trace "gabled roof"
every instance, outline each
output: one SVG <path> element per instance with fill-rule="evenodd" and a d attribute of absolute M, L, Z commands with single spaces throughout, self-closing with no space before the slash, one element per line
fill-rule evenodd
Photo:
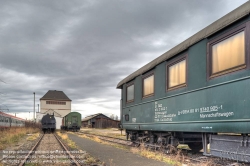
<path fill-rule="evenodd" d="M 117 88 L 121 88 L 122 85 L 130 81 L 136 77 L 152 69 L 157 65 L 178 54 L 187 49 L 191 46 L 205 38 L 206 38 L 217 32 L 222 29 L 231 24 L 242 18 L 250 13 L 250 0 L 226 15 L 211 24 L 197 33 L 181 43 L 155 59 L 139 69 L 122 80 L 118 83 Z"/>
<path fill-rule="evenodd" d="M 96 117 L 97 116 L 102 115 L 110 119 L 112 118 L 110 118 L 105 115 L 101 113 L 97 113 L 99 114 L 95 114 L 87 116 L 83 119 L 81 120 L 83 121 L 87 121 L 91 119 Z"/>
<path fill-rule="evenodd" d="M 63 91 L 51 90 L 50 90 L 41 98 L 39 99 L 42 100 L 58 100 L 67 101 L 71 101 L 65 94 Z"/>
<path fill-rule="evenodd" d="M 12 115 L 5 113 L 0 111 L 0 115 L 7 117 L 11 117 L 11 118 L 23 121 L 27 121 L 26 120 Z"/>

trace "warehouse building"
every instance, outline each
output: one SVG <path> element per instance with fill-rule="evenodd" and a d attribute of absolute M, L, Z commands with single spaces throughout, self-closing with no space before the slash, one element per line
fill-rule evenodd
<path fill-rule="evenodd" d="M 92 115 L 85 117 L 82 121 L 82 127 L 97 128 L 118 128 L 118 124 L 121 122 L 117 120 L 114 120 L 101 113 L 99 113 L 97 114 Z"/>
<path fill-rule="evenodd" d="M 62 122 L 62 118 L 66 115 L 71 112 L 71 101 L 66 94 L 62 91 L 53 90 L 49 90 L 41 99 L 40 97 L 40 112 L 37 112 L 36 115 L 36 121 L 40 121 L 44 115 L 49 114 L 51 115 L 54 114 L 56 121 L 56 129 L 60 129 Z"/>

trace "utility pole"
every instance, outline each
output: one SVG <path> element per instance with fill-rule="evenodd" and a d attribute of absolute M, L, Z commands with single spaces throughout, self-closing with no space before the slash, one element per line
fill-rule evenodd
<path fill-rule="evenodd" d="M 39 103 L 38 105 L 38 113 L 39 111 Z"/>
<path fill-rule="evenodd" d="M 33 119 L 35 122 L 35 92 L 33 92 L 34 96 L 34 110 Z"/>

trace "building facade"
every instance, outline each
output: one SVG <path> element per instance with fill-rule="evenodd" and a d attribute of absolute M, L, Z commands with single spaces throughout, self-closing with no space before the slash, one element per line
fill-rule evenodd
<path fill-rule="evenodd" d="M 40 97 L 40 112 L 37 113 L 36 118 L 38 122 L 41 120 L 44 115 L 49 114 L 51 115 L 54 114 L 56 121 L 56 129 L 60 129 L 60 127 L 62 123 L 62 118 L 66 115 L 71 112 L 71 99 L 69 99 L 67 95 L 62 91 L 53 90 L 49 90 L 41 99 Z"/>
<path fill-rule="evenodd" d="M 118 128 L 118 124 L 121 122 L 117 120 L 114 120 L 106 116 L 101 113 L 99 113 L 97 114 L 92 115 L 85 117 L 82 121 L 82 127 L 97 128 Z"/>

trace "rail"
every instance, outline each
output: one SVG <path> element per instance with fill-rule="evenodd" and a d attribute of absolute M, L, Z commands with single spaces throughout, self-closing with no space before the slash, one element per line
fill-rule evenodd
<path fill-rule="evenodd" d="M 43 134 L 36 143 L 31 149 L 29 152 L 21 162 L 20 162 L 19 166 L 24 166 L 26 162 L 34 152 L 37 148 L 44 137 L 45 134 Z M 81 165 L 76 161 L 75 157 L 74 157 L 63 143 L 54 132 L 53 136 L 54 135 L 59 144 L 62 148 L 67 154 L 70 158 L 74 164 L 74 165 L 79 166 Z"/>
<path fill-rule="evenodd" d="M 43 138 L 44 137 L 44 133 L 39 139 L 37 142 L 32 148 L 29 152 L 24 159 L 24 161 L 23 159 L 19 165 L 20 166 L 26 165 L 25 164 L 25 163 L 28 159 L 29 157 L 34 151 L 38 146 Z"/>
<path fill-rule="evenodd" d="M 110 142 L 119 144 L 128 146 L 132 146 L 133 144 L 132 142 L 124 139 L 112 137 L 110 136 L 99 135 L 90 133 L 85 133 L 80 131 L 79 133 L 83 134 L 87 136 L 95 136 L 102 140 Z"/>
<path fill-rule="evenodd" d="M 55 137 L 59 143 L 66 152 L 77 166 L 80 166 L 80 164 L 76 161 L 74 156 L 72 155 L 71 154 L 66 147 L 65 145 L 64 147 L 64 145 L 56 135 L 55 133 L 54 135 Z"/>

